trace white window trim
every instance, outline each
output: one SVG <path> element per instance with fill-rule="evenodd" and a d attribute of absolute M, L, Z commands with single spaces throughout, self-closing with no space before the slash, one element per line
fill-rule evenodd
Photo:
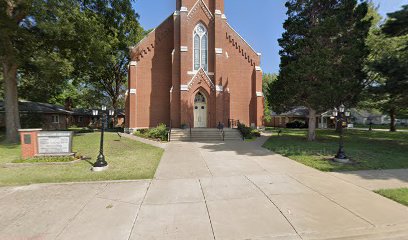
<path fill-rule="evenodd" d="M 206 72 L 210 71 L 209 70 L 209 53 L 208 49 L 209 41 L 208 29 L 201 23 L 197 24 L 193 31 L 193 43 L 192 41 L 193 49 L 192 54 L 193 62 L 192 60 L 193 66 L 192 65 L 193 72 L 197 72 L 201 69 L 199 68 L 204 68 L 202 69 Z M 196 29 L 200 26 L 201 26 L 205 29 L 205 33 L 202 35 L 200 36 L 199 34 L 200 39 L 199 44 L 199 67 L 198 69 L 195 69 L 195 41 Z M 202 65 L 202 38 L 205 34 L 207 37 L 206 47 L 207 55 L 206 63 L 207 61 L 206 70 Z"/>
<path fill-rule="evenodd" d="M 59 115 L 54 115 L 50 116 L 52 117 L 51 121 L 52 120 L 51 122 L 57 124 L 61 123 L 60 122 L 59 119 Z M 54 119 L 54 116 L 56 118 Z M 57 121 L 53 121 L 55 120 L 56 120 Z"/>

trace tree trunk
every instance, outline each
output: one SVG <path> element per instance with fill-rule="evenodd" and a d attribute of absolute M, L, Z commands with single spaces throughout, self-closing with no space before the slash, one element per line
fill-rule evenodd
<path fill-rule="evenodd" d="M 118 109 L 117 105 L 118 105 L 117 101 L 118 97 L 116 96 L 111 99 L 112 101 L 112 106 L 114 110 L 114 116 L 112 116 L 113 118 L 113 127 L 117 127 L 116 126 L 118 122 L 118 112 L 117 114 Z"/>
<path fill-rule="evenodd" d="M 394 132 L 398 131 L 396 129 L 396 112 L 395 108 L 391 108 L 390 112 L 389 112 L 391 120 L 390 125 L 390 131 L 392 132 Z"/>
<path fill-rule="evenodd" d="M 309 117 L 308 134 L 308 141 L 314 141 L 316 138 L 316 110 L 309 108 Z"/>
<path fill-rule="evenodd" d="M 17 64 L 5 62 L 3 65 L 3 73 L 4 83 L 5 99 L 4 103 L 5 107 L 6 131 L 6 141 L 13 143 L 18 143 L 19 140 L 18 135 L 18 129 L 20 129 L 20 119 L 18 105 L 17 80 L 17 68 L 18 68 Z"/>

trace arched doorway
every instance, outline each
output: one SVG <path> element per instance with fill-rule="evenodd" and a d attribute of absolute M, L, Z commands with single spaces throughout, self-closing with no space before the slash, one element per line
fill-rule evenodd
<path fill-rule="evenodd" d="M 194 100 L 194 127 L 197 128 L 206 128 L 207 126 L 207 112 L 208 114 L 207 105 L 207 100 L 205 96 L 200 92 L 198 92 L 195 97 Z"/>

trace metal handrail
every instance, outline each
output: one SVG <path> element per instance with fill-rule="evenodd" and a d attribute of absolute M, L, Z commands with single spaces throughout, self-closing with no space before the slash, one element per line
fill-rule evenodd
<path fill-rule="evenodd" d="M 172 122 L 170 119 L 170 123 L 168 135 L 168 142 L 171 142 L 171 138 L 172 126 Z"/>

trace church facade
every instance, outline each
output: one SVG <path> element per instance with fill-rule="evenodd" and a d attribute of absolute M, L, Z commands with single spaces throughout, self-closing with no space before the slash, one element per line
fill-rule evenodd
<path fill-rule="evenodd" d="M 228 23 L 224 11 L 224 0 L 176 0 L 176 11 L 160 25 L 135 46 L 131 48 L 131 61 L 129 67 L 129 78 L 126 105 L 126 128 L 130 130 L 155 127 L 161 123 L 177 128 L 188 126 L 199 128 L 215 128 L 220 122 L 226 126 L 233 120 L 242 122 L 248 126 L 259 127 L 263 125 L 263 117 L 264 101 L 262 93 L 262 71 L 260 67 L 260 56 Z"/>

